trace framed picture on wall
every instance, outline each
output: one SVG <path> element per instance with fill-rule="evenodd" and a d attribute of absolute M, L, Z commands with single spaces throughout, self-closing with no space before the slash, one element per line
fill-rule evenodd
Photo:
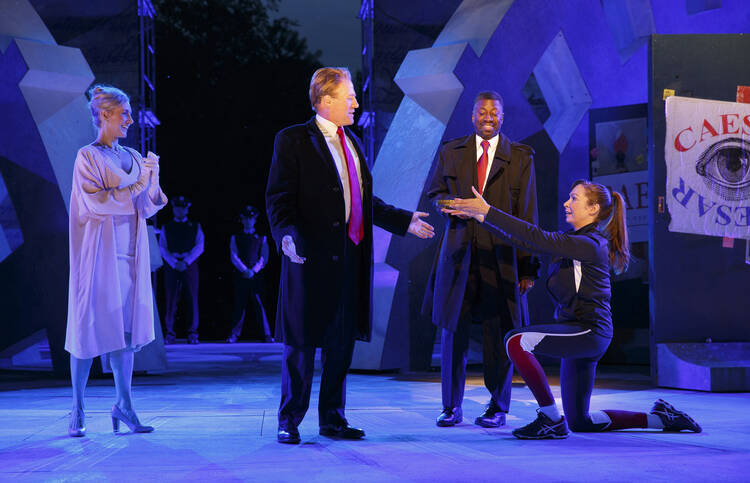
<path fill-rule="evenodd" d="M 628 172 L 648 171 L 648 113 L 647 104 L 640 104 L 594 109 L 589 110 L 589 136 L 590 178 Z"/>

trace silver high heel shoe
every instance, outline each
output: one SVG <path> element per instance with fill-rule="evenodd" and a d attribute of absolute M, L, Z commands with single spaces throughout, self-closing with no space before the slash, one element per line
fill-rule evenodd
<path fill-rule="evenodd" d="M 116 405 L 114 405 L 111 412 L 113 430 L 114 434 L 119 432 L 119 425 L 120 421 L 126 424 L 133 433 L 149 433 L 155 430 L 152 426 L 145 426 L 141 424 L 134 412 L 133 413 L 133 419 L 131 419 Z"/>
<path fill-rule="evenodd" d="M 85 417 L 83 409 L 74 408 L 71 412 L 69 425 L 68 432 L 69 436 L 74 437 L 81 437 L 85 436 L 86 429 L 85 426 Z"/>

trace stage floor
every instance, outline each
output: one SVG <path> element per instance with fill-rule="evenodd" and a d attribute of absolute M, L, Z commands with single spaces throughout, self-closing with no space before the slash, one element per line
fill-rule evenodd
<path fill-rule="evenodd" d="M 488 399 L 480 377 L 475 372 L 468 382 L 464 407 L 465 422 L 455 428 L 437 428 L 434 421 L 441 408 L 439 374 L 351 374 L 348 379 L 347 417 L 353 425 L 366 429 L 367 437 L 361 441 L 333 440 L 317 435 L 317 376 L 310 411 L 300 427 L 303 442 L 298 447 L 276 443 L 276 410 L 280 395 L 280 344 L 203 344 L 197 346 L 177 345 L 168 347 L 169 370 L 162 374 L 136 376 L 134 383 L 135 405 L 142 422 L 155 426 L 155 433 L 112 435 L 109 412 L 115 396 L 111 379 L 92 379 L 87 392 L 87 437 L 70 439 L 66 434 L 71 401 L 68 381 L 3 372 L 0 390 L 0 480 L 31 481 L 272 481 L 577 481 L 748 481 L 750 456 L 750 394 L 715 394 L 652 388 L 645 374 L 603 367 L 591 403 L 592 409 L 648 410 L 659 396 L 693 416 L 705 429 L 701 434 L 635 430 L 594 434 L 573 434 L 566 440 L 520 441 L 509 432 L 535 417 L 535 404 L 528 389 L 515 383 L 508 426 L 489 430 L 471 424 Z M 559 398 L 557 379 L 553 378 L 555 396 Z"/>

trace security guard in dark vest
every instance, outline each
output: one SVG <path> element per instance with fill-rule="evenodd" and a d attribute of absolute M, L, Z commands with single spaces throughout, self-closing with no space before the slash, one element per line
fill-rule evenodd
<path fill-rule="evenodd" d="M 187 289 L 191 303 L 192 313 L 192 322 L 188 330 L 188 344 L 199 344 L 198 333 L 199 320 L 198 301 L 199 273 L 197 260 L 204 251 L 204 236 L 199 223 L 188 220 L 188 211 L 191 204 L 185 196 L 178 196 L 171 201 L 174 218 L 163 226 L 159 244 L 162 257 L 166 263 L 165 268 L 166 313 L 165 318 L 166 333 L 165 343 L 170 344 L 175 342 L 174 320 L 179 300 L 183 289 Z"/>
<path fill-rule="evenodd" d="M 273 341 L 265 309 L 261 297 L 263 285 L 263 270 L 269 259 L 269 248 L 267 237 L 258 235 L 255 228 L 258 215 L 257 210 L 251 206 L 246 206 L 240 214 L 240 220 L 244 229 L 239 233 L 232 235 L 230 242 L 230 249 L 231 261 L 235 268 L 234 280 L 235 294 L 232 318 L 232 331 L 226 342 L 233 343 L 240 337 L 249 300 L 254 308 L 256 322 L 263 330 L 263 340 L 268 343 Z"/>

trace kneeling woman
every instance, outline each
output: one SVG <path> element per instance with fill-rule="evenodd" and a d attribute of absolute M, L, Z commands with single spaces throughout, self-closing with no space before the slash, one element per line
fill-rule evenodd
<path fill-rule="evenodd" d="M 538 402 L 538 419 L 512 432 L 515 436 L 522 439 L 564 438 L 568 436 L 568 425 L 575 432 L 592 432 L 631 428 L 658 428 L 668 431 L 688 430 L 700 433 L 701 427 L 687 415 L 659 398 L 649 413 L 609 410 L 588 412 L 597 363 L 604 354 L 612 338 L 610 267 L 618 274 L 626 269 L 629 257 L 625 212 L 622 195 L 598 184 L 580 180 L 573 184 L 569 199 L 564 203 L 566 221 L 574 227 L 572 232 L 547 232 L 488 205 L 475 190 L 476 198 L 452 200 L 444 212 L 454 215 L 463 214 L 473 216 L 486 228 L 509 243 L 526 250 L 553 255 L 547 287 L 556 303 L 555 324 L 535 325 L 509 331 L 505 340 L 507 353 Z M 543 370 L 534 354 L 561 358 L 561 389 L 564 413 L 568 420 L 560 415 Z"/>

